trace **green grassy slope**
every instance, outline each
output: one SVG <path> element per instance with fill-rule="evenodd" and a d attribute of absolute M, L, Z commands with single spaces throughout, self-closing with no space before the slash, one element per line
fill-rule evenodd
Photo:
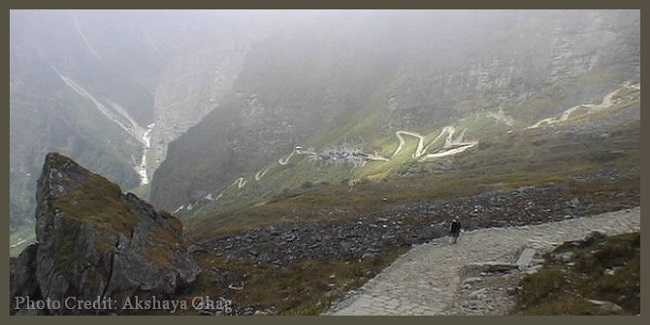
<path fill-rule="evenodd" d="M 551 182 L 573 184 L 572 176 L 587 174 L 606 168 L 630 172 L 623 184 L 618 184 L 622 191 L 638 191 L 638 168 L 640 160 L 640 122 L 633 117 L 639 112 L 639 91 L 628 93 L 629 101 L 619 103 L 607 112 L 578 116 L 552 128 L 518 129 L 508 132 L 503 124 L 475 116 L 461 120 L 458 124 L 466 128 L 465 139 L 481 139 L 478 145 L 457 155 L 422 162 L 411 157 L 417 144 L 415 138 L 407 136 L 403 151 L 389 162 L 369 162 L 363 167 L 346 164 L 327 164 L 310 160 L 305 156 L 298 156 L 285 166 L 275 164 L 258 183 L 250 176 L 246 185 L 239 190 L 236 185 L 226 190 L 217 202 L 202 201 L 195 210 L 181 213 L 186 219 L 189 231 L 204 235 L 220 233 L 274 223 L 342 218 L 385 209 L 395 205 L 434 199 L 473 195 L 483 192 Z M 603 128 L 579 128 L 586 123 L 603 123 Z M 432 151 L 443 146 L 439 139 L 428 149 Z M 440 132 L 431 132 L 424 142 L 434 140 Z M 396 147 L 396 140 L 386 141 L 388 148 Z M 237 203 L 248 199 L 249 203 L 241 205 Z"/>

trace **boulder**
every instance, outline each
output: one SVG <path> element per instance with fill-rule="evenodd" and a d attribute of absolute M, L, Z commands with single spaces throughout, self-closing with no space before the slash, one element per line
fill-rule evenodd
<path fill-rule="evenodd" d="M 46 157 L 42 173 L 37 183 L 36 234 L 38 245 L 22 254 L 16 267 L 30 270 L 33 266 L 33 277 L 40 293 L 40 298 L 61 303 L 48 305 L 44 312 L 48 314 L 118 314 L 130 312 L 122 309 L 126 300 L 136 296 L 141 300 L 156 297 L 160 299 L 173 296 L 177 290 L 188 285 L 196 279 L 200 269 L 189 253 L 180 221 L 164 211 L 158 212 L 149 204 L 130 193 L 124 195 L 119 186 L 85 169 L 69 158 L 56 153 L 50 153 Z M 67 299 L 73 301 L 109 300 L 114 302 L 92 309 L 70 308 L 63 302 Z M 23 277 L 12 277 L 12 297 L 32 290 L 24 278 L 32 276 L 29 272 Z"/>

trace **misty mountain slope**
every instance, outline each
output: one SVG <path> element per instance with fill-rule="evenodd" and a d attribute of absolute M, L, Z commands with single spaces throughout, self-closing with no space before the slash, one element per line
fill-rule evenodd
<path fill-rule="evenodd" d="M 162 60 L 142 41 L 137 41 L 139 34 L 133 33 L 135 20 L 126 20 L 118 14 L 84 11 L 39 11 L 17 10 L 11 12 L 10 80 L 11 194 L 11 228 L 33 221 L 35 176 L 38 172 L 44 154 L 51 151 L 66 153 L 128 188 L 139 186 L 139 181 L 135 168 L 140 162 L 142 146 L 140 134 L 130 134 L 116 122 L 146 127 L 153 115 L 153 91 Z M 113 120 L 99 109 L 103 108 L 113 116 Z"/>
<path fill-rule="evenodd" d="M 433 160 L 473 154 L 485 141 L 560 115 L 574 106 L 595 104 L 626 82 L 637 84 L 639 72 L 639 15 L 637 11 L 159 11 L 12 11 L 10 80 L 11 108 L 11 229 L 32 219 L 34 177 L 44 152 L 61 151 L 128 189 L 153 177 L 152 183 L 137 190 L 145 195 L 151 185 L 153 203 L 171 211 L 198 202 L 206 216 L 231 206 L 265 203 L 282 193 L 324 182 L 335 183 L 388 179 L 424 164 L 419 160 L 428 155 L 439 155 Z M 582 114 L 586 108 L 580 107 L 569 115 Z M 334 159 L 346 154 L 354 159 Z"/>
<path fill-rule="evenodd" d="M 63 74 L 77 81 L 91 92 L 112 99 L 125 107 L 138 123 L 145 124 L 152 119 L 153 105 L 151 93 L 155 87 L 158 72 L 162 62 L 146 42 L 138 38 L 143 37 L 141 33 L 134 33 L 140 26 L 133 26 L 134 21 L 125 19 L 117 14 L 103 14 L 91 11 L 64 11 L 57 13 L 40 11 L 14 11 L 12 15 L 11 78 L 17 82 L 24 81 L 33 82 L 44 72 L 32 69 L 28 61 L 39 61 L 48 67 L 54 67 Z"/>
<path fill-rule="evenodd" d="M 177 55 L 169 60 L 162 70 L 157 85 L 154 96 L 155 102 L 154 112 L 156 125 L 152 133 L 152 150 L 148 154 L 147 158 L 150 162 L 148 172 L 153 173 L 160 163 L 165 160 L 168 144 L 197 123 L 207 114 L 216 107 L 220 105 L 224 97 L 231 88 L 236 77 L 241 71 L 243 61 L 251 43 L 260 36 L 263 32 L 259 30 L 253 30 L 249 27 L 239 30 L 223 28 L 213 28 L 209 34 L 205 35 L 197 34 L 184 48 L 180 49 Z"/>
<path fill-rule="evenodd" d="M 34 193 L 35 179 L 31 176 L 37 173 L 44 154 L 51 151 L 63 152 L 129 189 L 147 182 L 154 168 L 148 147 L 153 146 L 151 131 L 159 114 L 155 108 L 161 73 L 172 62 L 176 62 L 176 54 L 182 51 L 191 52 L 207 30 L 215 29 L 214 15 L 196 12 L 81 10 L 12 10 L 11 15 L 10 49 L 11 153 L 11 211 L 12 229 L 21 224 L 33 222 Z"/>
<path fill-rule="evenodd" d="M 11 113 L 12 225 L 33 222 L 33 187 L 35 180 L 26 178 L 37 173 L 37 163 L 47 151 L 63 152 L 105 175 L 126 188 L 133 189 L 146 196 L 148 186 L 134 187 L 148 182 L 158 164 L 164 159 L 167 144 L 196 123 L 219 102 L 223 92 L 230 88 L 252 39 L 269 32 L 269 22 L 282 19 L 282 12 L 263 14 L 257 11 L 188 10 L 177 11 L 95 10 L 15 10 L 11 12 L 10 73 Z M 100 114 L 100 118 L 86 121 L 81 117 L 92 112 Z M 214 64 L 203 65 L 207 59 L 214 60 Z M 125 140 L 124 132 L 132 137 Z M 123 143 L 116 147 L 110 143 Z"/>
<path fill-rule="evenodd" d="M 294 155 L 285 166 L 275 162 L 257 182 L 254 174 L 242 179 L 232 183 L 218 195 L 212 195 L 185 206 L 175 214 L 184 218 L 190 234 L 208 238 L 234 231 L 273 224 L 351 218 L 364 213 L 380 214 L 407 203 L 417 204 L 533 185 L 551 183 L 569 187 L 568 194 L 582 200 L 597 193 L 611 192 L 619 194 L 638 191 L 640 141 L 639 106 L 639 91 L 610 110 L 576 117 L 547 127 L 520 130 L 485 138 L 477 145 L 461 153 L 420 162 L 410 157 L 416 148 L 415 141 L 406 141 L 403 152 L 392 159 L 407 162 L 396 165 L 381 161 L 368 162 L 363 168 L 355 167 L 351 162 L 327 163 L 311 161 L 303 155 Z M 361 181 L 353 186 L 335 181 L 340 177 L 358 177 L 366 172 L 369 178 L 392 168 L 397 168 L 397 175 L 385 178 L 381 182 Z M 280 186 L 281 191 L 273 191 Z M 600 198 L 605 204 L 607 199 Z"/>
<path fill-rule="evenodd" d="M 624 87 L 615 93 L 613 106 L 592 112 L 573 113 L 567 120 L 534 128 L 505 132 L 503 125 L 481 116 L 462 119 L 456 127 L 446 127 L 440 132 L 422 138 L 425 145 L 420 156 L 415 157 L 421 147 L 411 132 L 399 134 L 406 139 L 397 154 L 381 160 L 367 161 L 351 157 L 341 158 L 337 161 L 318 159 L 324 152 L 316 155 L 308 150 L 295 151 L 255 173 L 238 179 L 220 192 L 211 193 L 174 211 L 182 216 L 192 217 L 190 229 L 205 222 L 227 225 L 246 225 L 257 219 L 261 224 L 293 220 L 293 216 L 302 220 L 331 216 L 361 213 L 369 201 L 388 196 L 396 196 L 400 199 L 389 199 L 390 202 L 418 201 L 426 196 L 427 191 L 434 191 L 438 195 L 461 194 L 464 187 L 482 189 L 485 183 L 507 188 L 515 184 L 534 184 L 551 180 L 564 182 L 574 173 L 585 173 L 604 168 L 639 168 L 630 153 L 638 148 L 638 136 L 633 132 L 622 132 L 620 128 L 638 131 L 639 105 L 639 92 Z M 350 179 L 362 180 L 367 179 L 388 181 L 377 184 L 380 194 L 366 196 L 362 188 L 356 195 L 348 185 Z M 399 194 L 401 186 L 394 182 L 404 177 L 399 183 L 410 183 L 409 189 L 422 188 L 422 193 Z M 589 135 L 577 135 L 569 141 L 552 133 L 572 133 L 581 129 Z M 435 187 L 427 184 L 429 178 L 442 178 L 451 180 L 451 185 L 442 180 L 434 180 Z M 338 188 L 341 181 L 346 191 L 333 195 L 331 187 Z M 252 208 L 234 208 L 240 202 L 256 205 Z M 607 145 L 612 132 L 622 139 Z M 481 141 L 469 141 L 475 134 L 482 134 Z M 366 208 L 380 209 L 386 202 Z M 352 195 L 352 206 L 344 197 Z M 266 216 L 266 220 L 259 220 L 260 216 Z M 627 162 L 633 164 L 619 167 Z M 549 128 L 554 131 L 547 135 Z"/>
<path fill-rule="evenodd" d="M 94 166 L 111 177 L 119 180 L 126 186 L 133 187 L 138 185 L 139 181 L 133 169 L 134 157 L 138 155 L 140 144 L 116 125 L 107 121 L 88 99 L 80 96 L 55 76 L 51 76 L 53 84 L 47 91 L 33 95 L 21 89 L 14 89 L 10 100 L 12 109 L 10 113 L 12 126 L 10 130 L 11 144 L 11 161 L 10 180 L 12 191 L 12 225 L 18 225 L 33 212 L 33 187 L 40 158 L 49 150 L 74 153 L 80 161 Z"/>
<path fill-rule="evenodd" d="M 155 185 L 178 175 L 178 179 L 169 180 L 179 192 L 196 185 L 209 191 L 223 183 L 234 181 L 232 168 L 241 168 L 233 174 L 254 173 L 270 162 L 278 159 L 278 153 L 290 153 L 294 146 L 311 138 L 318 138 L 331 134 L 331 126 L 346 123 L 346 118 L 360 110 L 367 109 L 367 100 L 374 88 L 391 79 L 391 65 L 381 66 L 382 60 L 364 60 L 358 49 L 328 41 L 329 35 L 324 35 L 320 41 L 312 35 L 299 35 L 298 44 L 312 44 L 302 49 L 311 55 L 301 55 L 288 46 L 286 38 L 281 36 L 277 42 L 270 40 L 261 42 L 252 47 L 246 60 L 251 65 L 245 65 L 233 87 L 233 92 L 223 104 L 215 109 L 197 126 L 169 145 L 169 150 L 186 150 L 197 153 L 205 152 L 206 161 L 189 161 L 184 154 L 177 157 L 168 156 L 155 174 L 152 194 L 155 202 L 177 203 L 165 198 L 156 202 L 157 194 L 162 190 Z M 183 170 L 196 172 L 197 178 L 180 176 L 177 172 Z M 351 84 L 347 77 L 351 73 L 360 80 Z M 238 160 L 219 160 L 223 157 L 231 157 Z M 315 54 L 325 54 L 324 60 Z M 260 79 L 259 76 L 266 76 L 270 79 Z M 174 166 L 172 171 L 165 166 Z M 267 55 L 271 50 L 275 55 Z"/>
<path fill-rule="evenodd" d="M 540 11 L 505 15 L 496 27 L 483 29 L 482 34 L 465 35 L 460 28 L 456 32 L 460 34 L 441 45 L 434 43 L 423 51 L 411 53 L 410 58 L 404 65 L 404 78 L 395 85 L 394 94 L 389 100 L 394 119 L 402 119 L 402 128 L 407 123 L 414 125 L 429 124 L 454 112 L 457 118 L 477 110 L 497 111 L 501 107 L 518 120 L 529 122 L 555 113 L 563 107 L 596 99 L 639 73 L 638 34 L 631 32 L 639 27 L 632 12 L 616 12 L 603 15 L 596 12 L 581 12 L 573 13 Z"/>
<path fill-rule="evenodd" d="M 552 117 L 575 105 L 600 101 L 623 83 L 639 81 L 638 13 L 632 11 L 525 12 L 493 12 L 479 20 L 476 12 L 453 12 L 448 17 L 436 12 L 385 16 L 385 29 L 367 23 L 363 18 L 340 21 L 337 29 L 316 28 L 275 35 L 252 45 L 229 96 L 195 127 L 170 144 L 166 159 L 156 172 L 152 185 L 152 200 L 155 205 L 171 211 L 200 200 L 213 199 L 224 193 L 210 208 L 203 208 L 202 216 L 226 206 L 264 201 L 261 196 L 270 196 L 306 183 L 328 182 L 332 183 L 369 177 L 381 179 L 401 173 L 414 163 L 413 154 L 419 147 L 417 137 L 405 136 L 403 148 L 391 163 L 371 160 L 365 164 L 329 165 L 319 162 L 318 154 L 298 154 L 291 158 L 291 170 L 275 161 L 287 158 L 298 144 L 303 150 L 323 153 L 341 151 L 376 156 L 379 160 L 390 158 L 399 145 L 398 130 L 422 135 L 431 155 L 443 149 L 445 136 L 439 137 L 446 127 L 455 127 L 454 145 L 475 142 L 515 129 L 525 128 L 544 118 Z M 226 189 L 236 189 L 224 203 Z M 266 170 L 258 182 L 254 177 Z"/>

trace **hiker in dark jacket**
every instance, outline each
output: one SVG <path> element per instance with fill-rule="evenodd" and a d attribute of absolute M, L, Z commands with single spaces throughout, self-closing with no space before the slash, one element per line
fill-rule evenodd
<path fill-rule="evenodd" d="M 461 224 L 457 217 L 452 221 L 450 229 L 450 242 L 453 244 L 457 243 L 458 238 L 460 234 L 461 226 Z"/>

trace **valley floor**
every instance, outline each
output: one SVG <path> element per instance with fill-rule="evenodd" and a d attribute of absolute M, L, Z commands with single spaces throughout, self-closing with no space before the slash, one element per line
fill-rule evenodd
<path fill-rule="evenodd" d="M 325 315 L 505 315 L 514 305 L 512 298 L 505 287 L 487 288 L 471 291 L 467 280 L 463 284 L 463 274 L 469 264 L 495 262 L 514 263 L 523 247 L 532 247 L 538 251 L 549 251 L 556 244 L 566 241 L 582 239 L 586 235 L 595 230 L 611 235 L 636 231 L 640 231 L 640 207 L 596 215 L 542 224 L 516 227 L 480 229 L 463 233 L 458 243 L 454 245 L 448 243 L 448 238 L 443 237 L 415 247 L 395 260 L 391 265 L 365 284 L 357 293 L 353 293 L 327 311 Z M 510 284 L 518 283 L 513 278 Z"/>

